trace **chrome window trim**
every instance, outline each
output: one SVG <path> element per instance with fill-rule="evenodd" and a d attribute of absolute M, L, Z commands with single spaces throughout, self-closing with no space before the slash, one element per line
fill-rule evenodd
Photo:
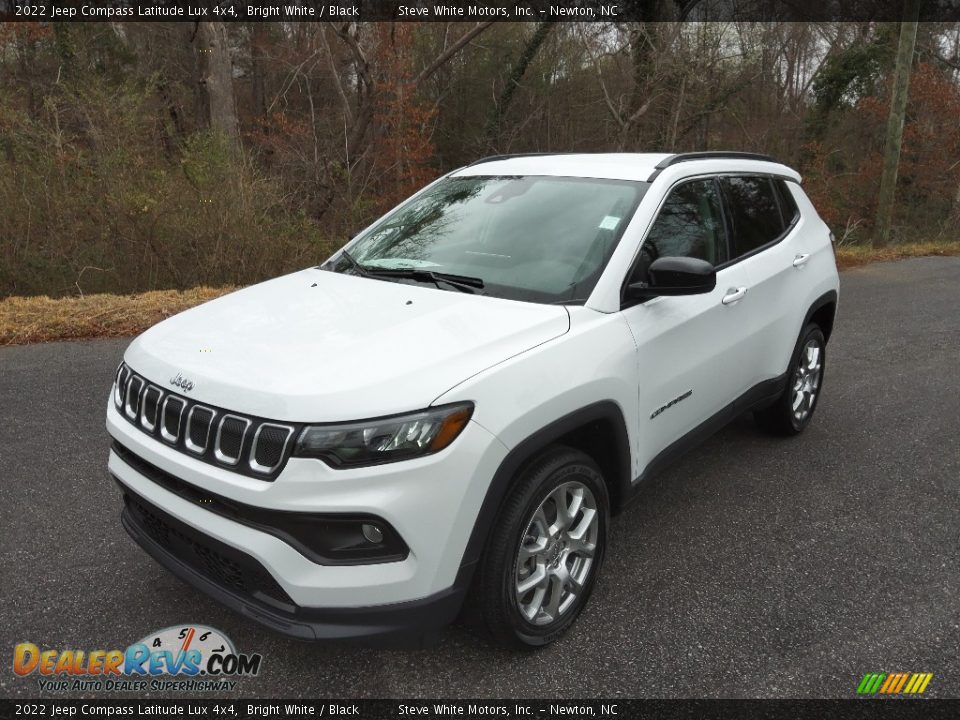
<path fill-rule="evenodd" d="M 175 445 L 178 441 L 183 424 L 183 415 L 188 403 L 182 398 L 168 393 L 166 397 L 163 401 L 159 425 L 161 438 L 170 443 Z M 168 404 L 171 400 L 175 400 L 181 404 L 177 425 L 177 435 L 171 435 L 167 430 L 165 425 L 166 409 Z"/>
<path fill-rule="evenodd" d="M 187 450 L 197 455 L 203 455 L 209 443 L 211 428 L 217 417 L 217 411 L 212 408 L 197 404 L 193 404 L 187 416 L 186 428 L 184 432 L 184 445 Z M 190 436 L 190 431 L 194 412 L 199 409 L 210 412 L 211 416 L 203 446 L 199 446 L 193 443 Z"/>
<path fill-rule="evenodd" d="M 239 415 L 231 414 L 224 414 L 221 418 L 217 426 L 217 430 L 214 443 L 214 455 L 218 461 L 227 465 L 233 466 L 237 465 L 242 457 L 243 444 L 248 430 L 251 424 L 250 419 Z M 244 426 L 241 432 L 240 449 L 236 458 L 232 458 L 221 451 L 220 446 L 221 433 L 224 422 L 229 419 L 234 419 L 243 422 Z"/>
<path fill-rule="evenodd" d="M 295 429 L 291 426 L 274 423 L 265 422 L 260 424 L 255 433 L 251 446 L 248 463 L 252 471 L 262 474 L 271 474 L 282 464 L 286 458 L 287 449 Z M 261 431 L 266 427 L 271 427 L 286 430 L 287 435 L 281 450 L 280 459 L 277 464 L 270 466 L 265 466 L 258 463 L 255 458 L 258 441 Z"/>
<path fill-rule="evenodd" d="M 160 388 L 152 384 L 148 384 L 143 392 L 141 403 L 145 402 L 151 390 L 158 393 L 156 408 L 154 418 L 152 423 L 148 421 L 143 407 L 141 405 L 140 420 L 141 426 L 152 434 L 156 428 L 158 415 L 160 414 L 161 402 L 164 396 L 164 391 Z"/>

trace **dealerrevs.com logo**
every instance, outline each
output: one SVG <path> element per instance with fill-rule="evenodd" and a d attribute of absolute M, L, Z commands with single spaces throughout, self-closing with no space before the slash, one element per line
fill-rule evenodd
<path fill-rule="evenodd" d="M 213 628 L 200 625 L 170 626 L 150 634 L 123 650 L 42 649 L 34 643 L 25 642 L 14 646 L 13 672 L 20 677 L 36 676 L 40 691 L 104 691 L 127 692 L 159 691 L 231 691 L 237 686 L 236 678 L 258 675 L 262 662 L 262 655 L 238 653 L 232 641 L 223 633 Z"/>

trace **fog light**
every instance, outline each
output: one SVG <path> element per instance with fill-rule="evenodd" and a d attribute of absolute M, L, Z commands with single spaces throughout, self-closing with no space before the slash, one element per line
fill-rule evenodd
<path fill-rule="evenodd" d="M 375 525 L 364 523 L 361 527 L 362 534 L 367 541 L 374 544 L 379 544 L 383 539 L 383 531 Z"/>

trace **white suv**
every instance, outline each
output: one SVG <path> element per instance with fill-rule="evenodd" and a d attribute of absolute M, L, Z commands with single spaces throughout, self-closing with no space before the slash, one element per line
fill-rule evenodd
<path fill-rule="evenodd" d="M 438 179 L 364 231 L 324 264 L 235 292 L 160 323 L 132 342 L 118 371 L 106 418 L 113 444 L 108 467 L 124 494 L 123 526 L 141 546 L 171 572 L 256 621 L 301 639 L 431 640 L 467 606 L 498 641 L 513 647 L 542 646 L 564 634 L 582 609 L 599 574 L 607 542 L 609 516 L 625 506 L 645 479 L 742 412 L 753 411 L 761 427 L 786 435 L 803 431 L 817 406 L 839 287 L 830 233 L 801 188 L 797 172 L 764 156 L 718 152 L 685 154 L 524 155 L 485 159 Z"/>

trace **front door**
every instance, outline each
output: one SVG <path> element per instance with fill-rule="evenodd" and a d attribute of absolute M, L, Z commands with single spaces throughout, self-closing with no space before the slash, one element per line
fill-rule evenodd
<path fill-rule="evenodd" d="M 720 414 L 747 388 L 746 343 L 752 325 L 749 318 L 751 302 L 747 273 L 741 264 L 726 265 L 729 253 L 719 191 L 715 178 L 686 181 L 671 190 L 642 245 L 638 261 L 631 275 L 631 282 L 644 281 L 650 263 L 659 257 L 682 256 L 701 258 L 719 267 L 716 288 L 708 294 L 654 298 L 623 311 L 638 346 L 640 428 L 638 454 L 641 472 L 655 458 L 706 422 L 721 420 Z"/>

